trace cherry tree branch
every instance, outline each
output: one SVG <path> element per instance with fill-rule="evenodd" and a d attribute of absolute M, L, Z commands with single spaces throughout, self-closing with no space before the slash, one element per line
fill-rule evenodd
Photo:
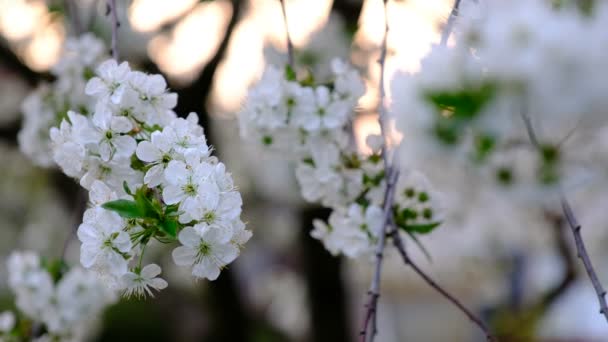
<path fill-rule="evenodd" d="M 581 260 L 595 290 L 600 307 L 600 313 L 603 314 L 608 322 L 608 307 L 605 296 L 606 296 L 606 291 L 603 287 L 592 264 L 591 260 L 586 249 L 581 233 L 581 226 L 576 218 L 568 201 L 563 192 L 560 199 L 564 215 L 574 237 L 577 251 L 577 255 Z"/>
<path fill-rule="evenodd" d="M 107 0 L 107 8 L 108 10 L 106 14 L 111 16 L 112 24 L 112 28 L 111 47 L 112 57 L 117 61 L 119 60 L 118 47 L 117 49 L 118 37 L 118 29 L 120 25 L 118 18 L 116 3 L 116 0 Z"/>
<path fill-rule="evenodd" d="M 384 80 L 387 51 L 387 39 L 389 30 L 388 17 L 388 0 L 384 0 L 385 31 L 381 45 L 380 56 L 378 62 L 380 67 L 379 88 L 379 101 L 378 105 L 379 121 L 383 142 L 381 151 L 383 159 L 385 172 L 386 186 L 383 209 L 384 211 L 384 218 L 382 228 L 375 249 L 375 260 L 374 273 L 368 294 L 369 299 L 365 307 L 366 310 L 360 335 L 362 342 L 373 340 L 377 332 L 377 311 L 378 299 L 380 295 L 380 284 L 383 255 L 386 244 L 386 232 L 392 218 L 392 207 L 395 188 L 399 175 L 399 171 L 392 166 L 389 160 L 387 144 L 388 140 L 388 114 L 385 107 L 385 93 Z M 369 331 L 371 327 L 371 334 Z"/>
<path fill-rule="evenodd" d="M 446 46 L 450 35 L 451 35 L 456 17 L 458 16 L 459 7 L 461 2 L 461 0 L 454 0 L 454 3 L 450 12 L 449 16 L 447 20 L 444 28 L 442 32 L 440 43 L 441 46 Z"/>
<path fill-rule="evenodd" d="M 386 227 L 390 224 L 392 217 L 392 205 L 394 197 L 395 185 L 399 175 L 399 170 L 391 168 L 387 170 L 391 173 L 387 177 L 387 188 L 384 195 L 384 208 L 383 230 L 379 236 L 375 251 L 375 262 L 374 273 L 368 294 L 368 301 L 365 306 L 366 312 L 364 316 L 363 325 L 360 334 L 362 342 L 368 341 L 372 341 L 377 332 L 377 306 L 380 293 L 380 289 L 381 271 L 385 246 L 386 246 Z M 371 324 L 371 333 L 369 332 Z"/>
<path fill-rule="evenodd" d="M 287 17 L 285 0 L 280 0 L 283 17 L 284 21 L 286 37 L 287 45 L 288 62 L 289 66 L 293 69 L 295 67 L 294 56 L 294 51 L 293 46 L 290 35 L 289 30 Z"/>
<path fill-rule="evenodd" d="M 582 226 L 578 221 L 566 196 L 561 190 L 560 193 L 560 200 L 562 211 L 574 238 L 578 257 L 582 261 L 583 265 L 596 293 L 600 307 L 600 312 L 605 318 L 608 323 L 608 305 L 606 301 L 606 291 L 600 281 L 596 271 L 592 263 L 583 240 L 581 233 Z M 522 112 L 522 117 L 530 140 L 536 149 L 540 149 L 540 144 L 529 116 L 524 112 Z"/>
<path fill-rule="evenodd" d="M 400 236 L 396 229 L 392 229 L 390 233 L 394 246 L 395 246 L 402 258 L 404 263 L 409 266 L 431 287 L 454 305 L 473 323 L 483 332 L 488 342 L 489 341 L 496 342 L 498 341 L 490 332 L 485 323 L 466 307 L 455 297 L 442 287 L 419 267 L 409 256 L 404 246 Z"/>

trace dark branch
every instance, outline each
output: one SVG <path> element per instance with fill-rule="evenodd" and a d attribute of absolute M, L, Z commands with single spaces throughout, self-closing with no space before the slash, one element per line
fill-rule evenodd
<path fill-rule="evenodd" d="M 431 287 L 449 301 L 468 317 L 468 319 L 482 330 L 486 337 L 487 341 L 492 341 L 497 342 L 497 340 L 490 332 L 485 323 L 467 308 L 456 298 L 438 284 L 428 275 L 410 258 L 405 249 L 400 236 L 397 230 L 393 229 L 390 236 L 392 237 L 393 243 L 401 256 L 404 263 L 409 266 Z"/>
<path fill-rule="evenodd" d="M 285 0 L 280 0 L 281 2 L 281 7 L 283 15 L 287 45 L 288 62 L 289 66 L 293 69 L 295 69 L 294 58 L 294 50 L 293 46 L 289 32 L 288 22 L 286 9 Z"/>
<path fill-rule="evenodd" d="M 452 32 L 455 20 L 458 15 L 459 8 L 461 0 L 454 0 L 454 3 L 451 10 L 447 21 L 443 30 L 440 42 L 441 47 L 442 46 L 446 46 L 448 39 Z"/>
<path fill-rule="evenodd" d="M 606 291 L 603 287 L 592 263 L 581 235 L 581 226 L 576 217 L 564 193 L 560 191 L 560 200 L 563 214 L 570 228 L 574 238 L 578 257 L 580 258 L 596 293 L 600 307 L 600 314 L 604 315 L 608 323 L 608 305 L 606 301 Z M 541 147 L 530 118 L 525 111 L 521 111 L 521 115 L 526 127 L 527 132 L 530 140 L 536 149 L 540 149 Z"/>

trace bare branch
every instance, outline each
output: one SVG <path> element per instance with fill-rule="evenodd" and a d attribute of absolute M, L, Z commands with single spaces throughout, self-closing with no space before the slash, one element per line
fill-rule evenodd
<path fill-rule="evenodd" d="M 457 299 L 437 283 L 418 266 L 408 255 L 403 245 L 400 235 L 396 229 L 392 229 L 390 235 L 392 238 L 394 246 L 395 246 L 402 258 L 404 263 L 409 266 L 431 287 L 449 301 L 468 317 L 468 319 L 482 330 L 486 337 L 487 341 L 492 341 L 496 342 L 497 340 L 490 332 L 488 328 L 483 321 L 474 314 Z"/>
<path fill-rule="evenodd" d="M 608 323 L 608 305 L 606 301 L 606 292 L 601 283 L 589 256 L 581 234 L 581 226 L 576 217 L 565 194 L 560 191 L 560 202 L 564 216 L 570 228 L 574 238 L 577 251 L 577 255 L 581 260 L 596 293 L 600 307 L 600 314 L 604 315 Z M 529 138 L 535 148 L 540 149 L 540 144 L 533 127 L 530 117 L 523 110 L 521 116 L 524 121 Z"/>
<path fill-rule="evenodd" d="M 450 35 L 452 32 L 455 20 L 458 15 L 459 8 L 461 0 L 454 0 L 454 3 L 451 11 L 442 33 L 440 43 L 441 46 L 446 46 L 448 40 Z"/>
<path fill-rule="evenodd" d="M 384 36 L 382 42 L 379 60 L 380 71 L 379 84 L 379 95 L 380 95 L 378 107 L 380 128 L 383 139 L 382 150 L 386 181 L 386 188 L 384 196 L 384 220 L 375 251 L 375 259 L 374 276 L 372 280 L 368 294 L 369 298 L 366 308 L 363 324 L 360 334 L 362 342 L 373 340 L 377 332 L 377 309 L 378 299 L 380 295 L 380 289 L 381 271 L 383 259 L 383 255 L 386 244 L 386 238 L 387 228 L 392 218 L 392 207 L 396 182 L 399 176 L 398 170 L 392 167 L 389 160 L 387 144 L 388 140 L 388 132 L 387 128 L 388 114 L 385 107 L 385 92 L 384 83 L 385 65 L 387 53 L 387 38 L 389 30 L 387 4 L 389 0 L 384 0 L 385 28 Z M 371 334 L 369 331 L 371 324 Z"/>
<path fill-rule="evenodd" d="M 112 56 L 117 62 L 119 59 L 118 49 L 117 47 L 118 33 L 118 29 L 120 25 L 118 18 L 116 3 L 116 0 L 107 0 L 108 12 L 111 16 L 112 23 L 112 27 L 111 48 Z"/>
<path fill-rule="evenodd" d="M 286 38 L 287 44 L 288 63 L 292 70 L 295 66 L 294 61 L 294 51 L 292 42 L 290 36 L 287 17 L 286 9 L 285 0 L 280 0 L 281 4 L 281 8 L 282 10 L 285 27 Z"/>

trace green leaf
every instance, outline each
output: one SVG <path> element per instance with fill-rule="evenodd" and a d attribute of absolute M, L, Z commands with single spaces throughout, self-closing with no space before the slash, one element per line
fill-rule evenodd
<path fill-rule="evenodd" d="M 146 171 L 146 164 L 140 160 L 139 160 L 135 154 L 133 154 L 131 158 L 131 162 L 130 165 L 132 169 L 140 171 Z"/>
<path fill-rule="evenodd" d="M 442 111 L 441 115 L 448 118 L 468 120 L 475 118 L 483 108 L 492 98 L 494 94 L 494 86 L 487 84 L 476 88 L 469 88 L 461 90 L 448 92 L 439 92 L 428 94 L 427 99 L 435 105 L 437 109 Z"/>
<path fill-rule="evenodd" d="M 168 235 L 175 238 L 177 234 L 177 230 L 179 225 L 177 221 L 172 219 L 168 219 L 170 220 L 165 220 L 161 222 L 160 226 L 161 230 L 167 234 Z"/>
<path fill-rule="evenodd" d="M 315 84 L 314 76 L 310 70 L 307 70 L 307 76 L 301 82 L 300 80 L 300 85 L 307 87 L 313 87 Z"/>
<path fill-rule="evenodd" d="M 134 199 L 139 211 L 142 213 L 143 217 L 150 218 L 159 218 L 162 214 L 162 208 L 160 203 L 154 203 L 158 201 L 155 199 L 151 199 L 148 197 L 152 194 L 145 185 L 136 190 L 135 194 Z"/>
<path fill-rule="evenodd" d="M 270 136 L 266 135 L 262 137 L 262 143 L 267 146 L 271 145 L 273 142 L 273 138 Z"/>
<path fill-rule="evenodd" d="M 113 201 L 107 202 L 102 205 L 103 208 L 118 213 L 121 217 L 128 218 L 144 218 L 145 214 L 140 208 L 135 201 L 121 199 Z"/>
<path fill-rule="evenodd" d="M 409 232 L 421 234 L 427 234 L 431 232 L 441 224 L 441 222 L 433 222 L 435 223 L 423 224 L 414 224 L 400 225 L 400 229 L 401 228 L 407 232 Z"/>
<path fill-rule="evenodd" d="M 296 76 L 296 72 L 294 70 L 290 65 L 286 65 L 285 68 L 285 74 L 286 80 L 291 81 L 295 81 L 297 80 Z"/>
<path fill-rule="evenodd" d="M 133 196 L 133 195 L 129 187 L 127 182 L 125 181 L 123 181 L 123 188 L 126 194 L 127 193 L 129 195 Z"/>

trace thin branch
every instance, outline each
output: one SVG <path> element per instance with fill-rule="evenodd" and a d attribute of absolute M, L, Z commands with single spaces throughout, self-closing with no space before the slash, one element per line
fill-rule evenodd
<path fill-rule="evenodd" d="M 118 37 L 118 29 L 120 25 L 118 18 L 116 3 L 116 0 L 107 0 L 107 7 L 108 11 L 107 14 L 111 14 L 112 25 L 112 29 L 111 46 L 112 57 L 117 61 L 119 60 L 118 48 L 117 47 L 118 41 L 117 43 Z"/>
<path fill-rule="evenodd" d="M 387 187 L 384 196 L 384 208 L 383 230 L 379 235 L 378 242 L 375 251 L 375 262 L 374 273 L 368 294 L 369 297 L 368 302 L 365 306 L 366 310 L 360 334 L 362 342 L 368 341 L 372 341 L 377 332 L 377 305 L 380 294 L 380 289 L 381 271 L 385 246 L 386 246 L 386 228 L 392 220 L 392 205 L 394 198 L 395 185 L 399 176 L 398 170 L 390 168 L 387 180 Z M 371 333 L 368 332 L 371 323 Z"/>
<path fill-rule="evenodd" d="M 581 226 L 576 217 L 565 194 L 560 190 L 560 202 L 564 216 L 570 228 L 574 238 L 577 251 L 577 255 L 581 260 L 596 293 L 600 307 L 600 314 L 603 314 L 608 323 L 608 305 L 606 301 L 606 291 L 603 287 L 592 263 L 581 235 Z M 540 148 L 540 144 L 535 132 L 529 116 L 522 110 L 521 115 L 526 127 L 529 138 L 533 145 L 538 149 Z"/>
<path fill-rule="evenodd" d="M 293 69 L 295 67 L 294 56 L 294 50 L 289 31 L 287 16 L 286 6 L 285 1 L 287 0 L 280 0 L 283 17 L 284 21 L 286 37 L 287 45 L 288 62 L 289 66 Z"/>
<path fill-rule="evenodd" d="M 384 0 L 385 30 L 382 42 L 379 60 L 380 71 L 379 84 L 379 93 L 380 97 L 378 107 L 380 128 L 383 139 L 382 150 L 382 154 L 386 178 L 386 188 L 384 196 L 384 219 L 381 232 L 380 232 L 375 251 L 375 261 L 374 274 L 368 294 L 369 298 L 366 307 L 366 312 L 364 317 L 363 324 L 360 334 L 362 342 L 373 340 L 377 332 L 377 311 L 378 299 L 380 295 L 380 284 L 383 255 L 386 244 L 386 236 L 387 228 L 392 218 L 392 209 L 395 187 L 399 174 L 398 170 L 393 168 L 389 161 L 387 143 L 388 137 L 387 122 L 388 118 L 385 106 L 385 92 L 384 83 L 385 65 L 387 53 L 387 39 L 389 30 L 388 17 L 388 0 Z M 371 324 L 371 334 L 369 331 Z"/>
<path fill-rule="evenodd" d="M 603 287 L 592 264 L 581 235 L 581 226 L 578 222 L 568 201 L 564 194 L 561 194 L 561 203 L 564 214 L 574 237 L 577 251 L 577 255 L 581 260 L 595 290 L 600 307 L 600 313 L 603 314 L 608 322 L 608 307 L 605 296 L 606 296 L 606 291 Z"/>
<path fill-rule="evenodd" d="M 453 5 L 447 21 L 443 30 L 440 42 L 441 47 L 442 46 L 446 46 L 450 35 L 451 35 L 453 28 L 455 20 L 458 15 L 459 8 L 461 0 L 454 0 L 454 4 Z"/>
<path fill-rule="evenodd" d="M 75 0 L 63 0 L 64 6 L 75 34 L 75 35 L 79 35 L 83 33 L 83 27 L 81 23 L 79 14 L 78 7 L 75 2 Z"/>
<path fill-rule="evenodd" d="M 409 266 L 431 287 L 458 308 L 461 312 L 467 316 L 469 320 L 477 326 L 484 334 L 487 340 L 496 342 L 497 340 L 490 332 L 488 328 L 483 321 L 479 318 L 466 307 L 456 298 L 448 292 L 427 274 L 410 258 L 405 249 L 399 233 L 396 229 L 392 229 L 390 235 L 392 238 L 394 246 L 395 246 L 402 258 L 404 263 Z"/>

